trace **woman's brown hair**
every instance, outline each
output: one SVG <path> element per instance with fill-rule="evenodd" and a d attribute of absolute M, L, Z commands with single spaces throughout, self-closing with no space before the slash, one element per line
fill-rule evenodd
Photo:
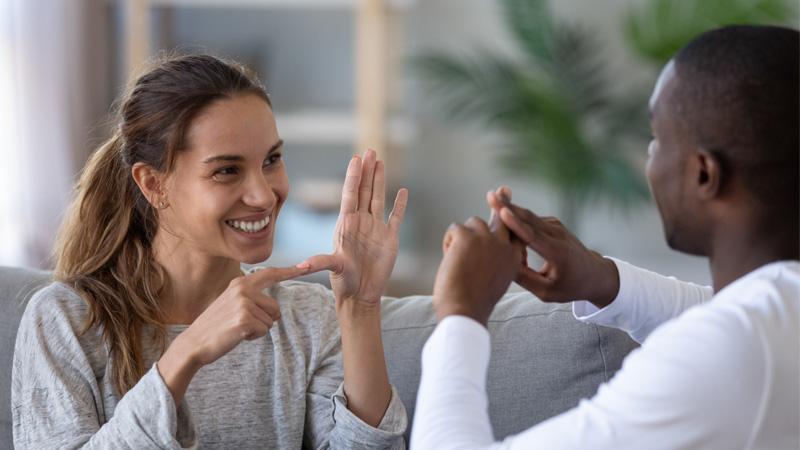
<path fill-rule="evenodd" d="M 239 94 L 254 94 L 269 102 L 265 89 L 253 74 L 241 65 L 206 55 L 189 55 L 163 59 L 135 81 L 121 100 L 116 119 L 116 132 L 92 154 L 77 183 L 75 197 L 60 228 L 55 249 L 55 279 L 73 287 L 89 305 L 90 313 L 82 333 L 99 326 L 108 349 L 113 383 L 120 397 L 134 386 L 147 370 L 143 356 L 143 339 L 151 339 L 164 351 L 167 321 L 158 298 L 170 285 L 166 274 L 153 257 L 152 242 L 158 228 L 158 215 L 154 204 L 144 196 L 132 177 L 132 165 L 143 162 L 165 174 L 172 170 L 176 153 L 185 148 L 185 136 L 193 118 L 212 102 Z"/>

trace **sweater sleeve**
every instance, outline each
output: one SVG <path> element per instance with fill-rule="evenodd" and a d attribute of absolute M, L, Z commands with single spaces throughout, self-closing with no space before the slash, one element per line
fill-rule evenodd
<path fill-rule="evenodd" d="M 706 302 L 713 296 L 713 288 L 680 281 L 673 277 L 667 277 L 632 265 L 623 261 L 611 258 L 617 266 L 620 280 L 620 287 L 617 297 L 605 308 L 599 309 L 587 301 L 573 301 L 573 313 L 578 320 L 620 329 L 626 332 L 640 344 L 660 325 L 678 316 L 693 306 Z"/>
<path fill-rule="evenodd" d="M 314 365 L 306 395 L 307 411 L 306 416 L 305 445 L 314 448 L 330 448 L 337 449 L 350 448 L 405 449 L 404 434 L 407 427 L 407 418 L 406 411 L 394 387 L 389 405 L 378 427 L 372 427 L 359 418 L 348 409 L 344 389 L 340 333 L 333 306 L 333 298 L 329 291 L 321 288 L 324 298 L 318 303 L 324 307 L 320 310 L 315 346 L 312 352 L 316 361 Z"/>
<path fill-rule="evenodd" d="M 89 340 L 96 344 L 101 342 L 98 334 L 94 340 L 85 337 L 91 330 L 79 338 L 87 306 L 74 291 L 63 285 L 53 284 L 37 293 L 31 300 L 22 318 L 16 342 L 12 372 L 12 409 L 14 446 L 18 449 L 76 448 L 87 449 L 115 448 L 134 449 L 154 448 L 173 449 L 195 448 L 197 443 L 190 416 L 185 408 L 176 409 L 174 400 L 154 365 L 129 392 L 124 395 L 113 412 L 104 411 L 103 394 L 95 369 L 103 371 L 108 367 L 95 367 L 98 353 L 106 351 L 104 346 L 84 346 Z"/>

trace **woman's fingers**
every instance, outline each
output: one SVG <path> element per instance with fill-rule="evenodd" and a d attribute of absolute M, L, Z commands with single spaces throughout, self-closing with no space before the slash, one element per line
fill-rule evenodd
<path fill-rule="evenodd" d="M 373 182 L 377 156 L 375 151 L 370 149 L 365 154 L 362 167 L 361 178 L 358 197 L 358 204 L 357 208 L 359 212 L 370 212 L 370 208 L 373 194 Z"/>
<path fill-rule="evenodd" d="M 340 215 L 356 212 L 358 205 L 359 186 L 361 181 L 362 166 L 362 162 L 360 157 L 356 155 L 350 161 L 346 174 L 342 192 L 342 198 L 340 210 Z"/>
<path fill-rule="evenodd" d="M 266 323 L 269 318 L 269 322 L 279 320 L 281 315 L 279 305 L 275 299 L 261 292 L 257 292 L 252 297 L 253 302 L 259 311 L 255 311 L 258 318 Z"/>
<path fill-rule="evenodd" d="M 328 270 L 340 275 L 344 270 L 344 264 L 341 258 L 336 255 L 326 254 L 320 254 L 318 255 L 314 255 L 298 265 L 307 267 L 310 272 L 315 272 L 323 270 Z"/>
<path fill-rule="evenodd" d="M 390 228 L 394 233 L 398 233 L 401 225 L 403 221 L 408 201 L 408 190 L 405 188 L 401 188 L 398 192 L 395 199 L 393 209 L 389 217 L 388 223 Z"/>
<path fill-rule="evenodd" d="M 255 289 L 260 290 L 279 282 L 291 279 L 314 272 L 310 266 L 303 266 L 302 263 L 295 266 L 279 268 L 268 267 L 264 268 L 255 268 L 253 272 L 244 277 Z"/>
<path fill-rule="evenodd" d="M 253 321 L 248 325 L 246 330 L 242 331 L 242 339 L 250 341 L 261 338 L 267 334 L 272 324 L 268 325 L 259 321 Z"/>
<path fill-rule="evenodd" d="M 370 211 L 374 217 L 382 222 L 384 220 L 385 198 L 385 166 L 383 161 L 376 161 L 375 166 L 373 183 L 372 184 L 372 196 L 370 208 Z"/>

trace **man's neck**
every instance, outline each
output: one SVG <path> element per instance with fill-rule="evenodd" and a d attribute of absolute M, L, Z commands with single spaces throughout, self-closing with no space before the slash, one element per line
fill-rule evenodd
<path fill-rule="evenodd" d="M 775 228 L 766 233 L 762 230 L 757 232 L 733 227 L 725 227 L 717 233 L 712 243 L 709 259 L 715 293 L 718 292 L 726 286 L 747 274 L 769 263 L 785 260 L 797 260 L 800 252 L 797 233 L 776 224 Z"/>
<path fill-rule="evenodd" d="M 169 288 L 161 299 L 167 314 L 167 321 L 171 324 L 190 324 L 226 289 L 232 279 L 241 275 L 240 262 L 227 258 L 213 257 L 169 234 L 159 232 L 153 242 L 154 257 L 166 272 L 169 280 Z"/>

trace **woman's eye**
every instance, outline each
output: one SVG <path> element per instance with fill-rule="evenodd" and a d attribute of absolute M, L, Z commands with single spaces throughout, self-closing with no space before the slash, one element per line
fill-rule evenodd
<path fill-rule="evenodd" d="M 264 162 L 263 166 L 265 167 L 270 166 L 277 163 L 282 159 L 282 155 L 280 153 L 276 153 L 268 156 L 268 157 Z"/>
<path fill-rule="evenodd" d="M 213 175 L 216 178 L 228 176 L 235 175 L 238 173 L 238 169 L 235 167 L 224 167 L 215 171 Z"/>

